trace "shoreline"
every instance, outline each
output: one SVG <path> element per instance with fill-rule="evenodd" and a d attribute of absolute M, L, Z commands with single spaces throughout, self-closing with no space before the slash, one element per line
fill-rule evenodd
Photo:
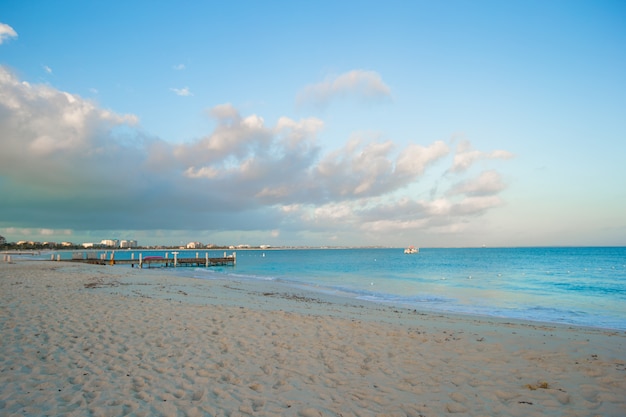
<path fill-rule="evenodd" d="M 563 248 L 549 248 L 551 256 L 547 256 L 540 250 L 518 251 L 487 250 L 486 255 L 476 256 L 466 250 L 456 251 L 445 250 L 438 256 L 434 250 L 430 255 L 415 257 L 404 255 L 398 250 L 357 250 L 344 257 L 340 251 L 332 250 L 318 260 L 315 251 L 306 251 L 302 256 L 292 251 L 280 251 L 280 256 L 257 250 L 240 252 L 241 262 L 232 271 L 227 268 L 212 273 L 213 268 L 185 268 L 178 271 L 170 270 L 168 274 L 212 279 L 217 275 L 230 275 L 236 279 L 245 279 L 246 275 L 255 279 L 267 278 L 290 285 L 302 286 L 310 290 L 428 311 L 516 319 L 540 322 L 626 331 L 626 311 L 619 297 L 620 291 L 624 291 L 623 272 L 623 249 L 617 252 L 602 250 L 598 252 L 577 248 L 563 252 Z M 138 253 L 133 251 L 114 256 L 124 261 L 139 257 Z M 449 267 L 445 259 L 453 257 L 453 265 L 459 263 L 464 265 L 463 269 Z M 191 250 L 181 257 L 198 256 L 198 251 Z M 318 270 L 317 261 L 329 265 Z M 156 252 L 152 254 L 167 258 L 169 254 Z M 210 257 L 221 256 L 218 252 L 207 253 Z M 333 274 L 332 270 L 342 270 L 345 274 Z M 368 262 L 375 262 L 370 269 Z M 270 262 L 279 262 L 271 267 Z"/>
<path fill-rule="evenodd" d="M 484 314 L 448 311 L 444 309 L 420 308 L 420 306 L 410 305 L 388 301 L 378 301 L 362 299 L 352 294 L 329 288 L 320 289 L 312 284 L 278 279 L 258 279 L 233 276 L 205 278 L 173 274 L 171 268 L 162 271 L 158 268 L 147 269 L 138 272 L 137 279 L 148 278 L 152 276 L 156 279 L 174 280 L 173 286 L 178 282 L 193 285 L 197 281 L 212 283 L 216 285 L 228 287 L 234 284 L 241 285 L 252 297 L 258 295 L 289 298 L 299 301 L 308 301 L 322 304 L 341 305 L 345 307 L 366 308 L 380 311 L 391 310 L 395 312 L 426 316 L 443 317 L 460 320 L 476 320 L 482 322 L 498 324 L 514 324 L 522 326 L 537 326 L 594 331 L 600 331 L 620 333 L 626 335 L 626 329 L 576 324 L 526 319 Z M 187 302 L 201 304 L 208 301 L 201 298 L 194 300 L 193 294 L 182 298 Z M 162 298 L 171 298 L 177 294 L 171 294 L 167 297 L 167 292 L 153 292 L 151 296 Z M 271 309 L 272 305 L 265 305 L 261 303 L 258 307 L 266 307 Z M 322 309 L 320 314 L 331 313 Z M 148 276 L 142 278 L 143 273 Z M 217 303 L 222 304 L 224 299 Z M 269 291 L 273 294 L 266 295 Z"/>
<path fill-rule="evenodd" d="M 0 382 L 4 388 L 0 396 L 0 414 L 137 415 L 379 415 L 438 416 L 456 412 L 466 415 L 524 415 L 613 416 L 626 415 L 626 331 L 417 310 L 292 288 L 270 281 L 208 280 L 165 275 L 161 273 L 72 263 L 20 260 L 13 263 L 0 263 L 1 339 Z"/>

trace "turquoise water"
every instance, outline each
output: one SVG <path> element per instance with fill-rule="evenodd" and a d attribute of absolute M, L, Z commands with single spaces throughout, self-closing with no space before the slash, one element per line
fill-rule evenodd
<path fill-rule="evenodd" d="M 271 280 L 289 285 L 304 286 L 308 289 L 423 310 L 473 314 L 626 330 L 626 247 L 559 248 L 487 248 L 421 249 L 419 254 L 405 255 L 402 249 L 317 249 L 295 250 L 238 250 L 236 267 L 167 269 L 171 273 L 205 279 L 222 278 Z M 115 255 L 116 259 L 132 256 L 130 251 L 118 251 Z M 185 256 L 203 256 L 207 251 L 188 251 Z M 223 256 L 224 251 L 208 251 L 211 257 Z M 164 255 L 164 252 L 151 252 L 143 251 L 144 255 Z"/>

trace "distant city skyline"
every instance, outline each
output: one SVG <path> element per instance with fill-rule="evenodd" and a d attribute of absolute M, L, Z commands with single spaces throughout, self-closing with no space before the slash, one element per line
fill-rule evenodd
<path fill-rule="evenodd" d="M 550 1 L 362 1 L 298 3 L 282 2 L 86 2 L 71 0 L 62 2 L 4 0 L 0 6 L 0 234 L 8 240 L 91 242 L 110 237 L 130 237 L 144 245 L 166 245 L 193 241 L 274 246 L 409 246 L 432 247 L 626 245 L 626 139 L 624 135 L 626 99 L 626 3 L 606 0 L 592 2 Z"/>

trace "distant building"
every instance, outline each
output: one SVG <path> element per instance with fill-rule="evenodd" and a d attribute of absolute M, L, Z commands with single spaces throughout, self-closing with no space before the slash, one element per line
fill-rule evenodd
<path fill-rule="evenodd" d="M 113 248 L 119 247 L 119 240 L 115 239 L 115 240 L 106 239 L 104 240 L 103 240 L 99 243 L 103 246 L 110 247 L 115 247 Z"/>
<path fill-rule="evenodd" d="M 197 249 L 202 248 L 205 246 L 200 242 L 189 242 L 186 246 L 187 249 Z"/>
<path fill-rule="evenodd" d="M 81 246 L 85 248 L 93 248 L 95 246 L 94 243 L 88 242 L 84 243 L 82 243 Z"/>
<path fill-rule="evenodd" d="M 122 248 L 136 248 L 138 245 L 136 240 L 121 240 L 119 243 L 119 247 Z"/>
<path fill-rule="evenodd" d="M 70 242 L 61 242 L 61 246 L 66 247 L 76 246 L 73 244 L 75 243 Z"/>

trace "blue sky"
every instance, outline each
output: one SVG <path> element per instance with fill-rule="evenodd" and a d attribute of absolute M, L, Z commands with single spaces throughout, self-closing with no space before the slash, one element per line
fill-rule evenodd
<path fill-rule="evenodd" d="M 222 244 L 439 246 L 626 245 L 626 5 L 619 1 L 477 1 L 293 2 L 5 1 L 0 6 L 0 234 L 11 240 L 92 242 L 110 238 L 137 239 L 140 244 L 174 244 L 191 241 Z"/>

